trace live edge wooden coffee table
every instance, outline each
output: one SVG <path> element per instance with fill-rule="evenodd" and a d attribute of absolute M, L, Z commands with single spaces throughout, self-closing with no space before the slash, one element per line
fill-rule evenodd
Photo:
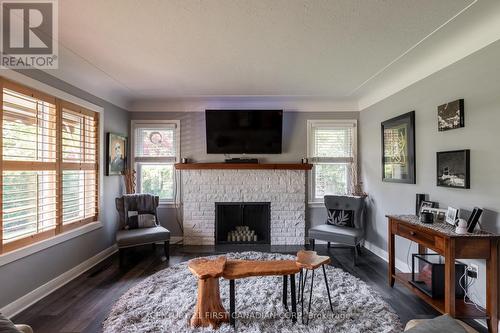
<path fill-rule="evenodd" d="M 191 260 L 188 264 L 189 268 L 194 275 L 198 277 L 198 296 L 194 314 L 191 319 L 191 326 L 211 326 L 215 328 L 219 327 L 223 322 L 230 322 L 234 327 L 235 323 L 235 280 L 249 277 L 270 276 L 283 276 L 283 304 L 287 309 L 287 283 L 289 275 L 291 287 L 291 317 L 293 322 L 297 321 L 296 304 L 296 298 L 295 275 L 301 270 L 294 260 L 228 260 L 224 257 L 220 257 L 212 260 L 201 258 Z M 225 311 L 220 298 L 219 279 L 221 276 L 229 280 L 230 286 L 230 315 Z"/>

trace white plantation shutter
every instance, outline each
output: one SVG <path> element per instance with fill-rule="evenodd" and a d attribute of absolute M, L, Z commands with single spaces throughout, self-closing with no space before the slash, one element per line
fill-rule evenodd
<path fill-rule="evenodd" d="M 310 162 L 314 164 L 311 191 L 311 201 L 317 201 L 322 200 L 323 196 L 327 194 L 351 194 L 356 182 L 356 158 L 356 121 L 321 121 L 308 121 L 308 157 Z"/>

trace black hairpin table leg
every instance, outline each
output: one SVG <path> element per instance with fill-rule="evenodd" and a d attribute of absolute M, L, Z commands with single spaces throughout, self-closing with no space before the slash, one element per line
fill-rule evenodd
<path fill-rule="evenodd" d="M 310 290 L 309 301 L 307 315 L 307 321 L 306 325 L 308 325 L 310 317 L 310 313 L 312 300 L 312 294 L 314 285 L 313 284 L 314 282 L 315 270 L 312 270 L 312 276 Z"/>
<path fill-rule="evenodd" d="M 291 297 L 292 321 L 294 323 L 296 323 L 297 319 L 296 299 L 296 291 L 295 278 L 295 274 L 291 274 L 290 276 L 291 290 Z"/>
<path fill-rule="evenodd" d="M 287 275 L 283 275 L 283 293 L 282 298 L 283 305 L 286 310 L 288 310 L 287 297 L 288 299 L 287 295 L 288 287 L 287 288 L 288 281 L 288 277 Z"/>
<path fill-rule="evenodd" d="M 230 281 L 229 279 L 230 289 L 230 325 L 234 327 L 235 327 L 235 280 L 231 279 Z"/>
<path fill-rule="evenodd" d="M 331 297 L 329 289 L 328 281 L 326 273 L 326 270 L 324 265 L 322 265 L 322 268 L 324 276 L 325 283 L 330 306 L 332 313 L 334 313 L 333 307 L 331 299 Z"/>

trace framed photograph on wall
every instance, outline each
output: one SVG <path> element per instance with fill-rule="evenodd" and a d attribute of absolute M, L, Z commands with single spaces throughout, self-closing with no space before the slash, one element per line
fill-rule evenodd
<path fill-rule="evenodd" d="M 466 189 L 470 189 L 470 150 L 466 149 L 467 150 L 461 150 L 441 152 L 437 152 L 437 186 L 455 188 Z"/>
<path fill-rule="evenodd" d="M 122 175 L 124 172 L 126 167 L 127 153 L 127 137 L 118 134 L 112 133 L 107 133 L 107 140 L 106 144 L 107 150 L 106 157 L 107 155 L 106 176 L 116 175 Z"/>
<path fill-rule="evenodd" d="M 461 99 L 438 106 L 438 131 L 445 131 L 464 127 L 464 99 Z"/>
<path fill-rule="evenodd" d="M 413 111 L 385 121 L 381 124 L 382 146 L 382 181 L 389 182 L 416 184 L 415 149 L 415 111 Z"/>

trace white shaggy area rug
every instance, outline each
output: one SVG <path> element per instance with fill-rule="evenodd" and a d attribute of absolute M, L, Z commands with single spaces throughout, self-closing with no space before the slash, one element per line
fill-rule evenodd
<path fill-rule="evenodd" d="M 303 325 L 299 317 L 298 323 L 293 324 L 282 304 L 282 277 L 254 277 L 236 280 L 236 330 L 228 324 L 224 324 L 215 331 L 220 332 L 281 332 L 285 333 L 308 332 L 320 333 L 333 332 L 366 333 L 381 332 L 388 333 L 403 331 L 398 317 L 388 304 L 378 294 L 362 281 L 340 269 L 328 266 L 327 275 L 335 314 L 331 312 L 321 269 L 316 271 L 311 310 L 312 316 L 308 325 Z M 213 328 L 190 328 L 189 321 L 195 306 L 197 294 L 197 280 L 187 268 L 187 261 L 161 271 L 143 280 L 124 294 L 113 307 L 103 325 L 103 333 L 114 333 L 165 332 L 171 333 L 202 332 L 214 332 Z M 260 260 L 293 259 L 292 255 L 254 252 L 226 253 L 227 258 Z M 221 297 L 225 308 L 229 312 L 229 281 L 220 278 Z M 305 288 L 304 305 L 308 299 L 309 286 Z M 296 307 L 300 318 L 300 304 Z M 309 273 L 308 286 L 311 281 Z M 298 286 L 298 274 L 296 280 Z"/>

